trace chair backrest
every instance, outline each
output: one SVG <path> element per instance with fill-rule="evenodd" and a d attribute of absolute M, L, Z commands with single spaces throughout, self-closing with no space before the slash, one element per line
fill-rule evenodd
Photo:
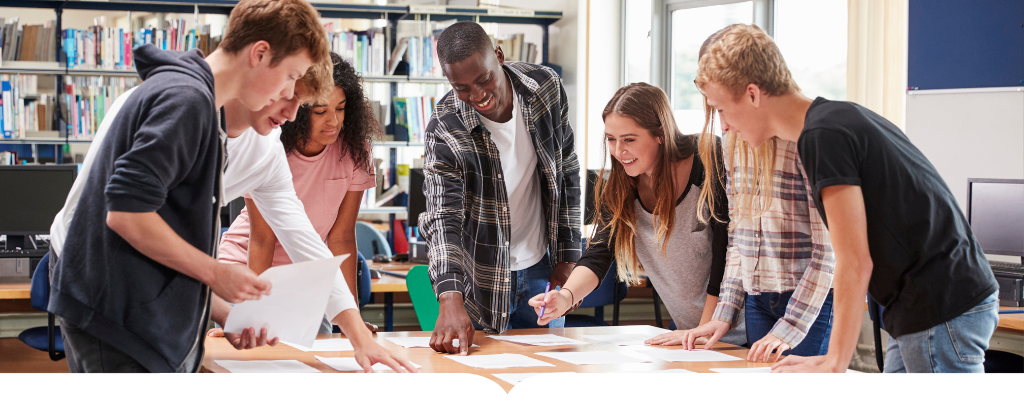
<path fill-rule="evenodd" d="M 35 269 L 32 276 L 30 291 L 31 306 L 36 309 L 46 312 L 47 310 L 50 292 L 49 275 L 49 266 L 50 256 L 48 252 L 42 258 Z"/>
<path fill-rule="evenodd" d="M 384 235 L 370 224 L 362 221 L 356 221 L 357 250 L 366 257 L 372 258 L 375 254 L 382 254 L 389 257 L 393 255 L 390 247 Z M 374 247 L 376 244 L 376 250 Z"/>
<path fill-rule="evenodd" d="M 432 331 L 435 325 L 439 312 L 439 303 L 428 274 L 428 270 L 426 265 L 417 265 L 410 269 L 407 275 L 406 279 L 408 291 L 419 323 L 423 331 Z"/>
<path fill-rule="evenodd" d="M 357 295 L 358 305 L 362 307 L 369 303 L 371 288 L 371 283 L 370 270 L 366 261 L 362 253 L 357 252 L 357 268 L 358 272 L 357 281 L 357 286 L 358 290 Z"/>
<path fill-rule="evenodd" d="M 617 280 L 617 270 L 614 262 L 599 286 L 599 287 L 585 297 L 581 303 L 581 307 L 601 307 L 615 303 L 615 288 L 619 289 L 618 297 L 620 301 L 625 298 L 629 286 L 624 282 Z"/>

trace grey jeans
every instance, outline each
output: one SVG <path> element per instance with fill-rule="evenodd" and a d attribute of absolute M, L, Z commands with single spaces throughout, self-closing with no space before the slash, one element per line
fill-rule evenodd
<path fill-rule="evenodd" d="M 61 327 L 67 361 L 71 373 L 148 373 L 149 371 L 129 355 L 104 342 L 70 323 L 62 320 Z M 184 363 L 176 372 L 181 373 L 194 372 L 198 371 L 198 360 L 199 346 L 188 355 Z"/>

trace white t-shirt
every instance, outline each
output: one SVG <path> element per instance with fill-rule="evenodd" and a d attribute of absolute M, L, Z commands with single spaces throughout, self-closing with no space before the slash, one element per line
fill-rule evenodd
<path fill-rule="evenodd" d="M 499 176 L 504 181 L 508 198 L 508 211 L 511 216 L 510 252 L 510 269 L 514 271 L 528 268 L 539 262 L 546 252 L 545 225 L 540 187 L 540 175 L 537 169 L 538 160 L 533 141 L 525 124 L 518 95 L 513 92 L 513 105 L 512 118 L 506 123 L 497 123 L 480 116 L 481 121 L 498 149 L 503 174 Z"/>
<path fill-rule="evenodd" d="M 223 201 L 227 202 L 249 193 L 266 220 L 293 261 L 298 262 L 331 258 L 333 254 L 315 231 L 295 193 L 290 170 L 280 137 L 280 130 L 276 129 L 268 136 L 261 136 L 250 128 L 237 137 L 228 139 L 226 145 L 228 156 L 227 168 L 223 177 L 224 194 Z M 124 102 L 136 88 L 132 88 L 117 98 L 100 125 L 63 209 L 57 215 L 51 229 L 51 248 L 52 258 L 59 256 L 80 197 L 97 152 L 110 126 Z M 325 311 L 328 318 L 333 320 L 341 311 L 357 308 L 355 301 L 339 268 Z"/>

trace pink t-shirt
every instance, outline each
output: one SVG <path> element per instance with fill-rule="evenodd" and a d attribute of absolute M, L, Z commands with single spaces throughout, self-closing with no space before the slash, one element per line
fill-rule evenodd
<path fill-rule="evenodd" d="M 322 241 L 326 240 L 337 219 L 342 201 L 349 192 L 366 190 L 375 187 L 375 176 L 357 166 L 350 155 L 341 156 L 341 148 L 344 143 L 340 140 L 328 146 L 316 156 L 307 157 L 297 152 L 290 152 L 287 157 L 296 194 L 304 207 L 306 214 Z M 246 264 L 248 260 L 250 225 L 247 209 L 243 209 L 222 238 L 218 259 L 224 262 Z M 275 247 L 273 267 L 293 263 L 278 240 Z M 261 210 L 264 215 L 274 211 Z"/>

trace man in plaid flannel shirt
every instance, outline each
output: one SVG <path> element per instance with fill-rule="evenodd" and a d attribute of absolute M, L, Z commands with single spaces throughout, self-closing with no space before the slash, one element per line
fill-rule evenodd
<path fill-rule="evenodd" d="M 579 166 L 575 152 L 574 133 L 568 121 L 568 99 L 557 75 L 550 68 L 519 62 L 505 62 L 502 49 L 494 47 L 484 30 L 477 23 L 461 22 L 448 27 L 438 38 L 437 53 L 443 72 L 454 89 L 438 102 L 425 133 L 426 158 L 424 163 L 426 210 L 418 219 L 429 250 L 429 273 L 441 307 L 431 340 L 431 348 L 441 352 L 468 354 L 475 328 L 494 333 L 510 328 L 537 327 L 537 313 L 526 302 L 543 291 L 550 280 L 552 289 L 563 284 L 580 256 L 580 207 Z M 563 327 L 564 318 L 551 327 Z"/>

